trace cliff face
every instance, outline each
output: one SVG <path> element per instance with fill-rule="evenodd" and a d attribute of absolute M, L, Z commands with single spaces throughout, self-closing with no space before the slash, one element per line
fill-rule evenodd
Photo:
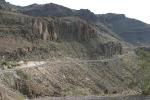
<path fill-rule="evenodd" d="M 68 40 L 87 40 L 91 38 L 96 38 L 96 30 L 87 23 L 77 18 L 72 18 L 76 21 L 72 21 L 68 18 L 53 19 L 51 18 L 45 20 L 38 18 L 34 20 L 33 24 L 32 28 L 33 26 L 33 32 L 36 33 L 40 34 L 42 39 L 47 40 L 57 40 L 61 39 Z"/>
<path fill-rule="evenodd" d="M 3 28 L 0 28 L 1 37 L 1 41 L 5 41 L 7 39 L 9 42 L 11 37 L 12 44 L 10 41 L 6 46 L 1 46 L 3 50 L 3 52 L 1 49 L 1 57 L 6 56 L 5 58 L 21 58 L 27 55 L 33 55 L 31 54 L 37 55 L 37 53 L 44 53 L 44 57 L 42 58 L 45 58 L 46 53 L 51 54 L 50 52 L 54 50 L 50 47 L 52 46 L 48 44 L 49 43 L 54 42 L 56 43 L 52 45 L 54 45 L 55 51 L 60 52 L 53 55 L 58 54 L 60 54 L 56 56 L 68 56 L 70 55 L 78 57 L 96 57 L 96 58 L 100 56 L 112 56 L 116 54 L 121 54 L 121 48 L 122 48 L 121 44 L 119 44 L 118 40 L 111 36 L 109 34 L 93 25 L 91 25 L 87 22 L 79 18 L 73 17 L 63 17 L 59 18 L 53 17 L 44 17 L 46 18 L 38 17 L 33 17 L 25 16 L 20 14 L 9 12 L 1 12 L 0 12 L 2 15 L 0 19 L 0 24 Z M 68 44 L 68 48 L 72 49 L 65 50 L 67 47 L 66 43 Z M 11 45 L 11 49 L 7 49 L 9 48 L 7 45 Z M 44 41 L 48 43 L 44 45 L 43 43 Z M 17 42 L 21 40 L 24 42 Z M 64 55 L 64 49 L 65 53 Z"/>
<path fill-rule="evenodd" d="M 33 33 L 39 34 L 43 40 L 57 40 L 57 35 L 55 31 L 54 21 L 52 19 L 52 21 L 48 23 L 44 23 L 44 21 L 42 19 L 38 18 L 34 20 L 32 26 L 33 24 L 32 29 L 33 27 Z"/>
<path fill-rule="evenodd" d="M 95 27 L 84 21 L 78 18 L 74 17 L 54 18 L 56 17 L 42 18 L 38 17 L 36 18 L 24 16 L 15 15 L 9 14 L 13 16 L 11 17 L 3 15 L 0 20 L 2 21 L 0 22 L 2 25 L 7 24 L 7 26 L 5 26 L 11 30 L 13 29 L 10 29 L 14 27 L 11 27 L 14 26 L 15 27 L 14 32 L 23 37 L 32 40 L 35 38 L 39 39 L 55 41 L 56 40 L 74 40 L 81 41 L 88 40 L 92 38 L 98 38 L 98 33 L 100 33 L 101 35 L 105 35 L 105 34 L 101 34 L 99 30 L 95 28 Z M 11 26 L 9 25 L 13 25 Z M 15 17 L 17 18 L 14 18 Z M 13 23 L 10 23 L 11 22 Z M 16 27 L 17 26 L 19 27 Z"/>
<path fill-rule="evenodd" d="M 98 46 L 97 45 L 97 49 L 94 50 L 96 51 L 92 52 L 96 54 L 94 55 L 98 55 L 96 53 L 103 55 L 105 57 L 112 57 L 114 55 L 119 55 L 123 53 L 122 45 L 119 43 L 115 44 L 117 43 L 111 42 L 107 42 L 109 43 L 101 44 Z"/>

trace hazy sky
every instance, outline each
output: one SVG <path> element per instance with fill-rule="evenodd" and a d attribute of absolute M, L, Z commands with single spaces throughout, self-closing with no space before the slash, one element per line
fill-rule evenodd
<path fill-rule="evenodd" d="M 150 7 L 150 0 L 5 0 L 13 4 L 24 6 L 35 3 L 43 4 L 48 3 L 54 3 L 58 4 L 74 9 L 79 9 L 83 8 L 84 9 L 88 9 L 97 14 L 110 13 L 110 12 L 115 13 L 122 13 L 129 17 L 134 18 L 141 20 L 150 24 L 150 11 L 149 13 Z"/>

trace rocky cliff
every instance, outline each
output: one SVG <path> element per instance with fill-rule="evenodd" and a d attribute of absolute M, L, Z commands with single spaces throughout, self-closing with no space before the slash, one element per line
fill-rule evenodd
<path fill-rule="evenodd" d="M 55 42 L 54 47 L 58 49 L 54 51 L 59 51 L 65 57 L 64 52 L 62 48 L 66 48 L 64 43 L 69 43 L 69 48 L 71 48 L 69 52 L 65 52 L 68 54 L 70 52 L 72 53 L 68 55 L 77 55 L 77 50 L 80 56 L 81 56 L 83 51 L 86 51 L 84 55 L 89 56 L 97 55 L 96 56 L 96 57 L 101 56 L 106 56 L 104 55 L 112 56 L 116 54 L 121 54 L 122 50 L 122 47 L 118 40 L 111 36 L 107 33 L 105 31 L 101 30 L 93 25 L 91 25 L 87 22 L 79 18 L 75 17 L 61 17 L 63 18 L 49 17 L 45 18 L 39 17 L 31 17 L 20 14 L 5 11 L 5 12 L 1 11 L 0 13 L 2 14 L 0 19 L 1 31 L 1 41 L 3 41 L 7 39 L 15 42 L 10 43 L 8 41 L 6 46 L 2 46 L 1 46 L 4 51 L 1 51 L 1 57 L 7 55 L 10 56 L 5 58 L 10 58 L 8 57 L 16 58 L 21 56 L 21 55 L 25 56 L 28 52 L 30 56 L 30 54 L 37 51 L 41 52 L 45 51 L 45 55 L 50 50 L 48 49 L 52 50 L 51 46 L 45 46 L 43 45 L 46 45 L 42 43 L 47 40 L 47 43 L 51 42 Z M 22 38 L 22 45 L 19 45 L 21 44 L 16 41 L 20 41 Z M 64 45 L 64 47 L 57 47 L 57 45 L 61 45 L 60 44 Z M 8 45 L 11 45 L 11 49 L 8 49 L 7 44 Z M 79 44 L 81 45 L 77 48 L 78 43 Z M 38 46 L 40 45 L 45 47 Z M 5 51 L 3 48 L 5 47 Z M 16 36 L 18 37 L 13 37 Z"/>
<path fill-rule="evenodd" d="M 39 33 L 37 34 L 41 35 L 42 39 L 47 40 L 58 40 L 62 39 L 67 40 L 80 40 L 78 41 L 89 40 L 91 38 L 97 38 L 97 33 L 99 33 L 95 31 L 98 31 L 93 27 L 87 23 L 81 20 L 81 19 L 70 17 L 72 18 L 67 17 L 69 18 L 65 17 L 67 18 L 48 18 L 43 20 L 42 18 L 38 18 L 33 21 L 33 33 Z"/>

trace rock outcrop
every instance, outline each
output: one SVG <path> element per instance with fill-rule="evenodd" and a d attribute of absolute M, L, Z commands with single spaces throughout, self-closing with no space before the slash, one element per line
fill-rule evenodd
<path fill-rule="evenodd" d="M 98 19 L 97 15 L 94 14 L 94 13 L 87 9 L 79 9 L 81 10 L 77 10 L 74 15 L 79 17 L 85 20 L 92 22 L 94 22 L 98 21 Z"/>
<path fill-rule="evenodd" d="M 12 19 L 8 19 L 6 22 L 4 17 L 2 23 L 7 23 L 8 25 L 9 21 L 8 20 L 12 20 L 13 19 L 14 21 L 15 24 L 19 23 L 21 26 L 16 33 L 20 33 L 21 36 L 31 40 L 33 41 L 35 38 L 39 39 L 55 41 L 58 40 L 77 40 L 77 41 L 88 40 L 92 38 L 98 38 L 98 33 L 101 34 L 100 32 L 98 29 L 88 23 L 84 21 L 79 18 L 73 17 L 55 18 L 51 17 L 47 18 L 43 18 L 37 17 L 39 18 L 22 17 L 22 18 L 17 16 L 18 18 L 18 19 L 12 18 Z M 104 34 L 102 34 L 102 35 L 106 35 Z"/>
<path fill-rule="evenodd" d="M 99 54 L 105 57 L 112 57 L 114 55 L 118 55 L 123 54 L 123 49 L 121 44 L 120 43 L 116 44 L 118 43 L 109 42 L 108 43 L 102 44 L 101 43 L 98 47 L 97 45 L 97 49 L 94 49 L 96 50 L 92 52 L 95 53 L 92 55 L 96 54 L 95 55 Z"/>
<path fill-rule="evenodd" d="M 33 31 L 34 33 L 38 33 L 40 35 L 42 39 L 47 40 L 57 40 L 61 39 L 68 40 L 89 40 L 91 38 L 98 37 L 96 36 L 97 32 L 96 34 L 96 29 L 87 23 L 77 18 L 59 18 L 53 19 L 51 18 L 44 20 L 40 18 L 36 18 L 36 20 L 35 18 L 33 24 L 32 28 L 33 26 Z M 74 20 L 76 21 L 71 21 Z"/>

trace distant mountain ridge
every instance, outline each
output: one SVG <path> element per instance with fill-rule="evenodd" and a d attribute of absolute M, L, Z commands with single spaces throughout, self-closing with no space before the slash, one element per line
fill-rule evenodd
<path fill-rule="evenodd" d="M 25 14 L 35 16 L 50 16 L 48 15 L 53 16 L 68 16 L 73 14 L 72 10 L 68 8 L 55 4 L 51 3 L 42 5 L 35 4 L 31 5 L 24 7 L 23 6 L 22 12 Z"/>
<path fill-rule="evenodd" d="M 83 9 L 77 10 L 71 9 L 57 4 L 51 3 L 47 4 L 40 5 L 38 4 L 34 4 L 27 6 L 23 7 L 21 11 L 22 13 L 33 16 L 45 16 L 43 17 L 52 16 L 62 17 L 69 16 L 77 16 L 89 21 L 96 21 L 98 19 L 97 15 L 94 14 L 94 13 L 87 9 Z"/>
<path fill-rule="evenodd" d="M 99 20 L 113 31 L 120 37 L 124 40 L 131 43 L 135 44 L 150 43 L 150 26 L 147 24 L 141 21 L 135 19 L 129 18 L 128 19 L 125 15 L 121 14 L 116 14 L 111 13 L 107 14 L 99 15 Z"/>

